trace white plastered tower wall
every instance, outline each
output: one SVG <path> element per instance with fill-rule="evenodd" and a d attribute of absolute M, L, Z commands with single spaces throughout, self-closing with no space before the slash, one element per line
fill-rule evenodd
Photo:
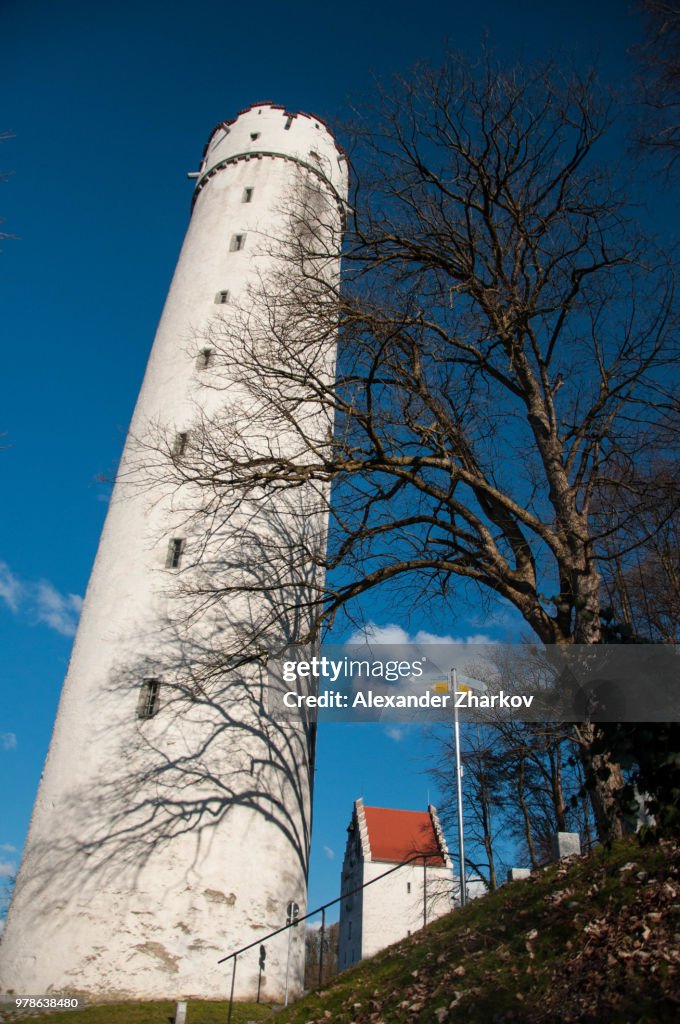
<path fill-rule="evenodd" d="M 219 309 L 228 319 L 231 306 L 215 306 L 216 295 L 224 289 L 243 310 L 271 268 L 273 247 L 287 232 L 287 207 L 301 181 L 310 181 L 327 196 L 339 232 L 347 181 L 347 162 L 323 123 L 316 118 L 261 103 L 215 129 L 198 173 L 192 216 L 155 339 L 90 580 L 13 899 L 0 948 L 0 991 L 22 993 L 84 993 L 93 998 L 225 997 L 231 985 L 231 965 L 218 967 L 218 958 L 283 925 L 291 899 L 304 911 L 311 816 L 311 737 L 302 724 L 265 722 L 258 696 L 261 672 L 256 663 L 229 673 L 229 655 L 219 662 L 219 639 L 248 632 L 248 617 L 260 615 L 255 601 L 238 596 L 178 637 L 168 626 L 167 610 L 182 579 L 166 562 L 169 540 L 186 533 L 184 504 L 174 492 L 129 482 L 125 474 L 135 462 L 135 441 L 159 424 L 169 433 L 189 431 L 198 412 L 211 417 L 232 400 L 243 410 L 243 396 L 201 386 L 197 341 Z M 285 934 L 268 943 L 262 998 L 282 999 L 288 940 Z M 235 990 L 240 999 L 255 996 L 258 947 L 239 959 Z M 140 692 L 149 678 L 160 680 L 158 714 L 139 719 Z M 303 966 L 303 929 L 294 930 L 290 992 L 300 989 Z M 237 512 L 218 539 L 223 548 L 243 548 Z M 202 573 L 200 541 L 189 532 L 184 556 Z M 275 535 L 281 523 L 268 523 L 264 504 L 249 528 Z M 307 509 L 318 507 L 317 533 L 323 534 L 323 502 L 313 492 L 306 496 Z M 189 686 L 194 654 L 206 671 L 193 688 Z M 184 683 L 173 688 L 174 670 L 181 663 Z M 334 353 L 328 350 L 326 373 L 332 373 Z M 293 629 L 280 624 L 288 643 Z"/>

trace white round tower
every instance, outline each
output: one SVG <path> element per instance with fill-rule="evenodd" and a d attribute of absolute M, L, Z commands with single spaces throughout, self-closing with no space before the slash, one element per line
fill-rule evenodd
<path fill-rule="evenodd" d="M 22 994 L 81 993 L 94 999 L 133 998 L 226 997 L 231 986 L 231 967 L 218 966 L 217 959 L 284 925 L 291 900 L 304 912 L 311 815 L 312 737 L 302 724 L 269 722 L 261 698 L 260 650 L 247 650 L 251 624 L 267 617 L 267 629 L 252 629 L 252 647 L 278 628 L 281 638 L 294 641 L 308 624 L 290 592 L 279 615 L 273 598 L 266 610 L 240 585 L 255 563 L 258 538 L 265 547 L 281 527 L 274 506 L 238 509 L 223 526 L 211 522 L 209 541 L 200 536 L 200 517 L 189 520 L 183 488 L 164 487 L 157 473 L 140 479 L 140 439 L 165 436 L 170 460 L 180 459 L 196 422 L 223 414 L 244 417 L 243 398 L 216 376 L 215 353 L 205 341 L 215 317 L 244 316 L 276 267 L 296 195 L 311 184 L 325 199 L 338 238 L 347 183 L 347 163 L 328 130 L 320 119 L 266 103 L 250 107 L 212 132 L 197 176 L 192 215 L 153 346 L 92 573 L 0 952 L 0 991 Z M 268 941 L 262 999 L 282 1000 L 288 951 L 288 934 Z M 258 985 L 258 946 L 238 959 L 236 997 L 253 999 Z M 215 571 L 233 583 L 223 588 L 224 600 L 202 608 L 200 581 Z M 305 929 L 293 930 L 289 990 L 301 988 Z M 192 607 L 179 628 L 171 610 L 181 598 Z M 310 492 L 304 496 L 307 513 L 323 507 Z M 289 567 L 273 565 L 271 556 L 266 569 L 285 578 Z M 322 356 L 332 374 L 333 351 Z M 295 572 L 310 583 L 305 566 Z M 323 543 L 323 521 L 314 542 Z"/>

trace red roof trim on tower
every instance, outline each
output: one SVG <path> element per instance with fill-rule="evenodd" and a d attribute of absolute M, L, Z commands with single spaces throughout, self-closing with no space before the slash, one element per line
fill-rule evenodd
<path fill-rule="evenodd" d="M 426 864 L 434 866 L 446 866 L 438 841 L 432 818 L 429 812 L 408 811 L 374 807 L 364 807 L 372 860 L 400 863 L 419 854 L 426 855 Z"/>

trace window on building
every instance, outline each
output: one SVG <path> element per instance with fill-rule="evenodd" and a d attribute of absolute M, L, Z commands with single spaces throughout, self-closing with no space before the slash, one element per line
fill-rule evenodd
<path fill-rule="evenodd" d="M 197 359 L 197 369 L 205 369 L 211 366 L 213 360 L 214 352 L 213 348 L 204 348 L 199 353 Z"/>
<path fill-rule="evenodd" d="M 410 894 L 411 892 L 411 882 L 407 882 L 407 894 Z"/>
<path fill-rule="evenodd" d="M 315 161 L 320 163 L 320 159 L 319 153 L 311 149 L 309 154 Z"/>
<path fill-rule="evenodd" d="M 138 717 L 141 719 L 148 719 L 154 717 L 157 713 L 159 709 L 160 680 L 152 678 L 144 680 L 141 687 L 138 708 Z"/>
<path fill-rule="evenodd" d="M 245 234 L 234 234 L 231 239 L 230 246 L 230 252 L 239 251 L 243 249 L 245 245 Z"/>
<path fill-rule="evenodd" d="M 260 133 L 258 132 L 251 132 L 250 135 L 251 140 L 255 141 L 256 140 L 260 137 Z"/>
<path fill-rule="evenodd" d="M 291 116 L 287 116 L 284 127 L 285 130 L 290 130 L 293 121 L 293 117 Z"/>
<path fill-rule="evenodd" d="M 168 551 L 166 559 L 166 568 L 178 568 L 180 565 L 184 549 L 185 542 L 183 538 L 172 538 L 169 542 Z"/>
<path fill-rule="evenodd" d="M 227 304 L 229 301 L 229 290 L 220 290 L 216 295 L 214 300 L 216 304 Z"/>
<path fill-rule="evenodd" d="M 252 200 L 254 189 L 253 187 L 247 187 L 243 189 L 242 202 L 245 203 L 250 203 Z"/>
<path fill-rule="evenodd" d="M 180 432 L 175 435 L 175 439 L 173 447 L 173 457 L 180 458 L 185 454 L 188 438 L 188 433 L 184 432 Z"/>

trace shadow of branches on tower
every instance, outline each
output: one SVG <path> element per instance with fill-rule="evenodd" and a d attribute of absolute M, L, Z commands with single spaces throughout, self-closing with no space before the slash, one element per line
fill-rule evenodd
<path fill-rule="evenodd" d="M 266 697 L 266 654 L 295 643 L 310 630 L 308 610 L 314 599 L 315 532 L 306 509 L 303 519 L 288 500 L 286 511 L 266 509 L 268 535 L 261 531 L 257 512 L 239 532 L 238 543 L 208 558 L 205 549 L 193 584 L 191 567 L 175 582 L 179 585 L 164 620 L 135 640 L 153 648 L 154 654 L 117 664 L 99 698 L 99 713 L 91 734 L 92 745 L 111 748 L 110 774 L 73 791 L 62 806 L 61 833 L 51 839 L 48 850 L 34 849 L 33 887 L 37 896 L 50 889 L 55 871 L 60 879 L 59 900 L 93 886 L 106 886 L 128 874 L 132 887 L 160 849 L 173 844 L 178 876 L 188 878 L 217 831 L 243 855 L 246 836 L 230 830 L 230 821 L 238 808 L 273 826 L 305 877 L 308 864 L 315 726 L 302 715 L 294 722 L 278 722 L 268 712 Z M 213 589 L 218 576 L 226 579 L 223 599 L 217 603 Z M 148 682 L 158 683 L 157 694 L 149 707 Z M 296 520 L 295 540 L 286 546 L 285 534 Z M 308 543 L 309 565 L 300 562 L 301 547 Z M 284 571 L 280 563 L 283 546 L 291 553 Z M 205 573 L 213 579 L 209 589 L 196 581 Z"/>
<path fill-rule="evenodd" d="M 119 657 L 102 668 L 102 679 L 90 706 L 89 748 L 82 751 L 83 780 L 61 789 L 58 833 L 32 844 L 26 880 L 32 898 L 59 903 L 110 887 L 120 894 L 144 891 L 145 872 L 168 869 L 168 849 L 175 867 L 169 886 L 201 880 L 200 864 L 213 849 L 224 862 L 227 890 L 231 862 L 240 861 L 244 877 L 263 849 L 275 861 L 269 869 L 290 880 L 289 891 L 301 899 L 308 866 L 315 728 L 302 711 L 295 721 L 275 721 L 266 702 L 267 659 L 294 645 L 317 643 L 324 592 L 329 485 L 325 479 L 309 479 L 304 458 L 310 437 L 321 454 L 332 433 L 332 414 L 323 408 L 314 384 L 332 387 L 337 315 L 326 292 L 326 318 L 312 331 L 311 309 L 319 310 L 321 278 L 326 286 L 337 273 L 339 212 L 335 198 L 297 169 L 294 195 L 281 215 L 290 224 L 284 243 L 261 235 L 260 250 L 270 271 L 263 273 L 254 255 L 251 287 L 223 315 L 211 318 L 192 340 L 188 357 L 211 346 L 211 373 L 195 375 L 184 409 L 143 423 L 126 448 L 112 505 L 131 510 L 147 531 L 149 571 L 144 577 L 139 617 L 124 635 L 114 636 Z M 276 251 L 296 249 L 305 250 L 296 274 L 277 268 Z M 181 552 L 162 569 L 157 556 L 169 539 L 181 536 Z M 283 486 L 267 468 L 273 460 L 290 470 Z M 272 374 L 285 359 L 286 385 L 271 389 Z M 308 246 L 324 243 L 312 258 Z"/>

